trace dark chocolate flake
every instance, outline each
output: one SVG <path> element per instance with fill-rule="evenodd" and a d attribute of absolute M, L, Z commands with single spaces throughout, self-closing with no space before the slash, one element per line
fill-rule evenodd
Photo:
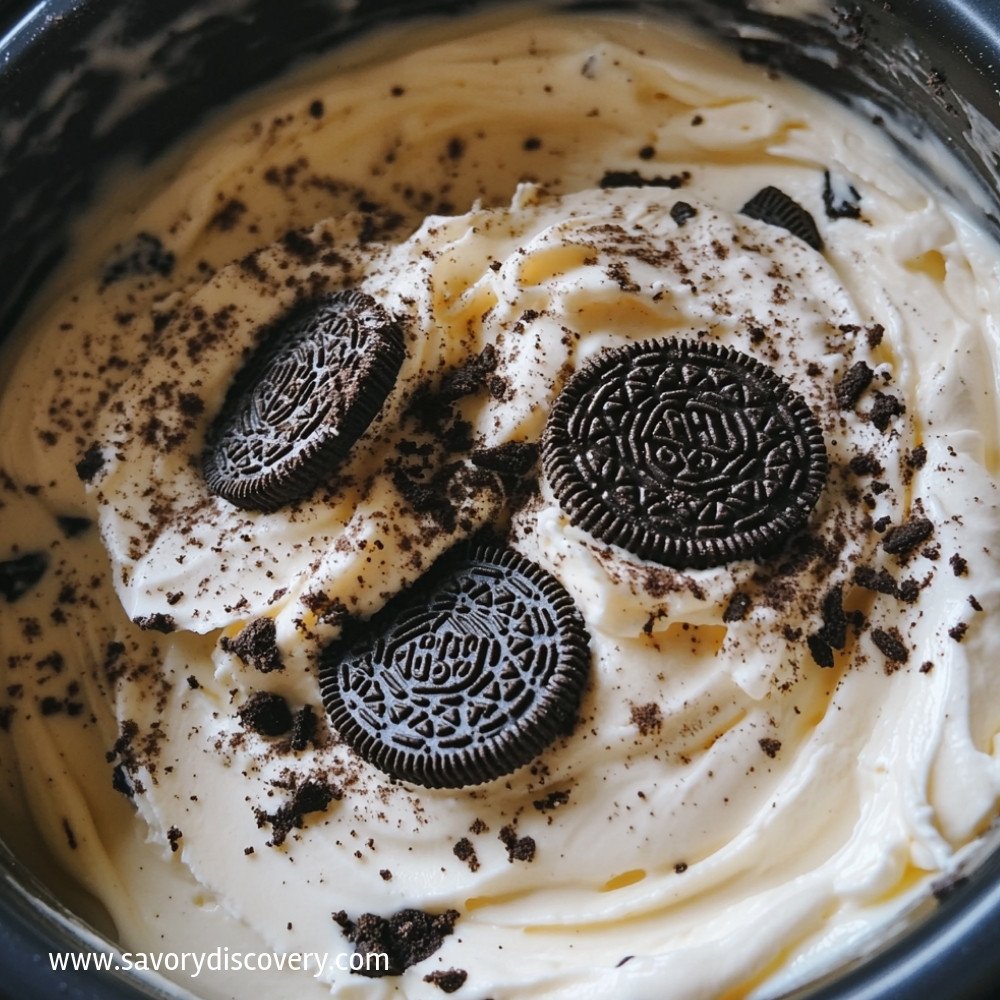
<path fill-rule="evenodd" d="M 918 445 L 908 452 L 905 458 L 906 465 L 911 469 L 921 469 L 925 465 L 927 458 L 927 453 L 925 445 Z"/>
<path fill-rule="evenodd" d="M 663 717 L 661 708 L 655 701 L 641 704 L 633 704 L 630 709 L 630 721 L 639 731 L 642 736 L 647 736 L 662 729 Z"/>
<path fill-rule="evenodd" d="M 872 453 L 865 453 L 853 456 L 848 464 L 848 468 L 854 475 L 863 476 L 870 476 L 879 475 L 884 472 L 884 467 Z"/>

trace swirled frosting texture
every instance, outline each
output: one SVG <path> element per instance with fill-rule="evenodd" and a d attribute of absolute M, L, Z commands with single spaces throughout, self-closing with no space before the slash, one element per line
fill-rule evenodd
<path fill-rule="evenodd" d="M 290 85 L 174 161 L 155 194 L 125 206 L 26 331 L 2 401 L 0 559 L 37 549 L 50 555 L 46 574 L 0 613 L 5 803 L 23 795 L 52 852 L 107 908 L 128 948 L 332 951 L 348 947 L 330 912 L 459 911 L 455 931 L 431 957 L 388 980 L 333 974 L 338 997 L 426 996 L 429 971 L 466 969 L 465 995 L 519 997 L 766 995 L 860 952 L 960 862 L 997 813 L 1000 682 L 991 666 L 998 610 L 997 249 L 900 165 L 879 137 L 821 98 L 647 22 L 547 17 Z M 776 557 L 684 572 L 644 562 L 572 525 L 544 477 L 505 474 L 498 457 L 537 443 L 561 387 L 600 350 L 671 335 L 736 349 L 771 367 L 817 415 L 830 461 L 827 484 L 804 530 Z M 297 719 L 320 707 L 316 660 L 348 615 L 370 615 L 423 574 L 439 554 L 486 523 L 500 528 L 515 549 L 553 574 L 573 597 L 591 635 L 592 671 L 576 728 L 529 765 L 478 790 L 430 790 L 389 783 L 320 725 L 275 737 L 252 731 L 239 711 L 258 690 L 282 696 Z M 340 469 L 306 499 L 270 514 L 241 511 L 206 490 L 198 457 L 229 385 L 267 326 L 301 299 L 356 286 L 404 323 L 407 354 L 385 406 Z M 825 251 L 738 210 L 765 185 L 776 185 L 814 215 Z M 274 974 L 246 980 L 259 994 L 325 996 L 329 983 Z M 271 618 L 280 657 L 240 657 L 243 629 Z M 825 211 L 827 178 L 858 195 L 859 219 Z M 162 244 L 154 269 L 127 254 L 137 233 Z M 207 977 L 194 985 L 211 996 L 230 996 L 240 979 Z"/>

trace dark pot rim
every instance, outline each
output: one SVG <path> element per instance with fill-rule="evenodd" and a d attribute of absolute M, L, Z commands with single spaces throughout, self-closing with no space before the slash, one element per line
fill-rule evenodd
<path fill-rule="evenodd" d="M 982 115 L 1000 127 L 1000 108 L 995 97 L 1000 78 L 1000 0 L 897 0 L 891 5 L 870 1 L 862 21 L 849 20 L 862 9 L 854 3 L 842 7 L 845 17 L 837 43 L 846 54 L 856 56 L 864 72 L 878 71 L 877 57 L 884 38 L 892 39 L 893 17 L 918 31 L 927 66 L 948 65 L 944 87 L 917 89 L 917 109 L 888 105 L 901 124 L 901 144 L 907 149 L 906 133 L 937 132 L 991 194 L 997 213 L 985 215 L 986 224 L 1000 234 L 1000 153 L 986 163 L 954 119 L 956 95 L 975 94 Z M 900 1000 L 927 995 L 962 1000 L 986 1000 L 1000 992 L 1000 852 L 999 848 L 968 873 L 938 891 L 938 905 L 909 929 L 848 969 L 793 995 L 806 1000 Z M 85 929 L 0 843 L 0 995 L 28 1000 L 59 995 L 71 1000 L 165 1000 L 169 995 L 152 983 L 116 971 L 53 973 L 46 955 L 51 951 L 79 951 L 102 947 L 102 940 Z M 87 18 L 101 0 L 0 0 L 0 118 L 9 99 L 29 93 L 33 82 L 27 68 L 34 53 L 58 46 L 77 18 Z M 365 31 L 380 18 L 412 16 L 415 7 L 446 14 L 487 3 L 440 0 L 410 5 L 403 0 L 362 3 L 352 18 L 342 10 L 325 31 L 301 46 L 300 54 L 311 53 Z M 36 284 L 62 252 L 62 241 L 40 242 L 33 259 L 25 261 L 26 282 L 0 308 L 0 335 L 11 325 Z M 769 62 L 837 91 L 851 91 L 834 75 L 826 75 L 821 65 L 808 66 L 765 38 L 747 45 L 746 58 Z M 97 149 L 92 170 L 66 190 L 69 202 L 85 199 L 115 144 L 135 139 L 135 122 L 126 122 L 107 138 L 108 149 Z M 737 0 L 706 0 L 702 17 L 708 26 L 732 25 Z M 8 259 L 20 261 L 9 230 L 0 222 L 0 271 L 4 271 L 4 244 Z M 140 149 L 149 157 L 182 130 L 175 122 L 156 141 Z M 225 78 L 220 97 L 240 92 L 251 80 L 238 74 Z M 258 79 L 274 77 L 288 64 L 276 58 L 257 67 Z M 869 32 L 868 52 L 854 50 L 858 23 Z M 607 5 L 601 0 L 565 0 L 564 6 L 595 9 Z M 0 145 L 0 181 L 4 180 L 4 157 L 18 153 Z M 188 0 L 161 0 L 164 9 L 179 10 Z M 662 0 L 658 7 L 673 9 L 685 6 L 684 0 Z M 769 14 L 757 13 L 756 21 L 768 27 Z M 959 198 L 975 206 L 961 189 L 952 191 Z"/>

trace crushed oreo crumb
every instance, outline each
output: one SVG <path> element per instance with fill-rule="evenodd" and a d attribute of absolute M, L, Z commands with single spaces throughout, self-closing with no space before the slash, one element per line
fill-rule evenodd
<path fill-rule="evenodd" d="M 813 634 L 808 636 L 806 641 L 811 655 L 815 663 L 822 668 L 832 668 L 834 665 L 834 660 L 833 651 L 829 644 L 818 634 Z"/>
<path fill-rule="evenodd" d="M 855 455 L 850 461 L 848 465 L 849 470 L 854 474 L 860 476 L 870 476 L 879 475 L 884 472 L 884 468 L 871 452 L 859 455 Z"/>
<path fill-rule="evenodd" d="M 315 738 L 317 726 L 317 717 L 311 705 L 305 705 L 293 715 L 291 728 L 290 747 L 292 751 L 299 752 L 305 750 Z"/>
<path fill-rule="evenodd" d="M 627 171 L 616 171 L 606 171 L 598 185 L 603 189 L 630 187 L 664 187 L 676 190 L 684 186 L 690 178 L 690 174 L 686 172 L 665 177 L 659 176 L 645 177 L 635 170 Z"/>
<path fill-rule="evenodd" d="M 887 570 L 883 569 L 877 571 L 867 566 L 859 566 L 854 572 L 853 581 L 866 590 L 891 596 L 897 596 L 899 591 L 898 585 L 895 579 Z"/>
<path fill-rule="evenodd" d="M 883 549 L 890 554 L 901 556 L 907 555 L 919 545 L 929 538 L 933 532 L 933 524 L 925 517 L 914 517 L 886 531 L 882 544 Z"/>
<path fill-rule="evenodd" d="M 283 697 L 271 692 L 255 691 L 238 710 L 238 714 L 245 728 L 264 736 L 280 736 L 289 731 L 293 724 L 293 718 L 287 703 Z"/>
<path fill-rule="evenodd" d="M 558 790 L 550 793 L 543 798 L 533 801 L 533 805 L 535 809 L 541 812 L 545 812 L 562 806 L 568 803 L 570 796 L 569 791 L 562 790 Z"/>
<path fill-rule="evenodd" d="M 80 480 L 86 483 L 91 482 L 104 466 L 105 460 L 102 450 L 98 444 L 92 443 L 75 466 L 77 474 Z"/>
<path fill-rule="evenodd" d="M 502 828 L 499 833 L 499 838 L 506 848 L 509 863 L 516 861 L 531 862 L 535 859 L 536 847 L 535 841 L 531 836 L 518 837 L 513 826 L 507 825 Z"/>
<path fill-rule="evenodd" d="M 382 968 L 379 962 L 365 962 L 363 968 L 354 971 L 358 974 L 371 978 L 400 975 L 407 969 L 428 957 L 440 948 L 445 938 L 453 933 L 459 913 L 452 909 L 440 914 L 433 914 L 414 909 L 405 909 L 387 918 L 367 912 L 352 921 L 343 910 L 331 914 L 333 920 L 340 926 L 348 941 L 355 945 L 355 953 L 363 956 L 388 955 L 388 968 Z"/>
<path fill-rule="evenodd" d="M 772 185 L 769 185 L 759 191 L 740 209 L 741 213 L 751 218 L 785 229 L 818 251 L 823 251 L 823 242 L 812 216 L 806 209 L 783 191 Z"/>
<path fill-rule="evenodd" d="M 835 395 L 839 409 L 845 410 L 853 409 L 860 397 L 870 385 L 874 377 L 874 371 L 863 361 L 857 361 L 844 375 L 835 386 Z"/>
<path fill-rule="evenodd" d="M 473 451 L 470 455 L 471 462 L 477 467 L 497 472 L 504 476 L 521 477 L 529 475 L 534 469 L 538 461 L 539 449 L 536 443 L 511 441 L 492 448 Z"/>
<path fill-rule="evenodd" d="M 762 738 L 758 741 L 761 749 L 769 758 L 775 758 L 782 745 L 781 741 L 773 738 Z"/>
<path fill-rule="evenodd" d="M 270 823 L 272 830 L 272 837 L 267 846 L 281 846 L 293 829 L 301 829 L 304 824 L 304 818 L 308 813 L 325 811 L 333 801 L 339 801 L 343 795 L 340 789 L 326 782 L 314 779 L 308 779 L 294 789 L 291 799 L 272 813 L 259 808 L 254 810 L 258 828 Z"/>
<path fill-rule="evenodd" d="M 936 901 L 941 902 L 948 898 L 969 881 L 968 876 L 955 872 L 938 879 L 931 883 L 931 889 Z"/>
<path fill-rule="evenodd" d="M 498 360 L 495 347 L 488 344 L 481 353 L 460 366 L 447 373 L 443 378 L 437 396 L 449 402 L 476 393 L 486 385 L 488 378 L 497 368 Z"/>
<path fill-rule="evenodd" d="M 907 662 L 910 652 L 904 643 L 899 631 L 895 627 L 888 630 L 877 628 L 872 630 L 871 637 L 874 644 L 891 662 L 901 664 Z"/>
<path fill-rule="evenodd" d="M 839 184 L 835 185 L 831 174 L 828 169 L 824 174 L 823 199 L 825 212 L 828 218 L 833 219 L 847 218 L 852 219 L 857 219 L 861 217 L 860 202 L 860 194 L 852 183 L 839 178 Z"/>
<path fill-rule="evenodd" d="M 632 724 L 637 727 L 641 735 L 647 736 L 662 729 L 662 712 L 659 705 L 654 702 L 631 706 L 630 717 Z"/>
<path fill-rule="evenodd" d="M 44 551 L 28 552 L 18 557 L 0 562 L 0 593 L 8 603 L 13 603 L 25 594 L 40 581 L 48 567 L 49 557 Z"/>
<path fill-rule="evenodd" d="M 824 596 L 821 606 L 821 615 L 822 623 L 818 631 L 807 638 L 807 645 L 814 660 L 819 667 L 828 668 L 834 665 L 833 651 L 843 649 L 846 643 L 848 619 L 843 607 L 843 586 L 838 584 L 829 589 Z"/>
<path fill-rule="evenodd" d="M 424 982 L 435 985 L 445 993 L 450 994 L 460 989 L 465 983 L 468 974 L 465 970 L 452 968 L 448 970 L 437 970 L 424 976 Z"/>
<path fill-rule="evenodd" d="M 154 631 L 164 634 L 168 634 L 176 630 L 176 622 L 172 615 L 157 612 L 147 616 L 141 616 L 134 619 L 134 623 L 143 630 Z"/>
<path fill-rule="evenodd" d="M 91 526 L 93 522 L 89 518 L 67 515 L 57 515 L 56 520 L 57 524 L 64 537 L 68 538 L 75 538 L 86 532 Z"/>
<path fill-rule="evenodd" d="M 697 210 L 691 205 L 684 201 L 676 201 L 670 210 L 670 214 L 674 222 L 680 227 L 684 226 L 686 222 L 693 218 L 697 215 Z"/>
<path fill-rule="evenodd" d="M 905 407 L 898 398 L 893 395 L 876 391 L 874 403 L 869 415 L 871 422 L 881 431 L 885 432 L 894 418 L 905 413 Z"/>
<path fill-rule="evenodd" d="M 273 619 L 265 617 L 255 619 L 246 625 L 234 639 L 222 638 L 220 645 L 224 651 L 233 653 L 245 664 L 265 673 L 283 669 L 282 657 L 276 641 L 276 627 Z"/>
<path fill-rule="evenodd" d="M 453 853 L 459 860 L 465 862 L 474 873 L 481 866 L 474 846 L 469 838 L 463 836 L 453 845 Z"/>

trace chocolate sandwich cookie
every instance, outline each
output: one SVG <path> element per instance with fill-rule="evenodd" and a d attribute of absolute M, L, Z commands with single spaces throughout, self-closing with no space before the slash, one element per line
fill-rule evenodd
<path fill-rule="evenodd" d="M 333 728 L 360 756 L 392 777 L 424 786 L 457 788 L 482 783 L 507 774 L 527 763 L 574 724 L 590 665 L 589 639 L 582 617 L 566 591 L 550 574 L 512 550 L 493 545 L 468 543 L 450 551 L 410 588 L 395 597 L 369 621 L 348 626 L 341 639 L 326 647 L 321 660 L 321 690 Z"/>
<path fill-rule="evenodd" d="M 741 208 L 741 213 L 751 218 L 785 229 L 819 251 L 823 250 L 823 242 L 813 217 L 805 208 L 777 187 L 768 186 L 762 189 Z"/>
<path fill-rule="evenodd" d="M 663 338 L 605 351 L 582 368 L 568 383 L 551 410 L 542 442 L 542 470 L 569 519 L 602 542 L 614 544 L 642 558 L 680 569 L 703 568 L 768 555 L 805 521 L 821 493 L 827 474 L 826 452 L 820 427 L 805 401 L 769 367 L 740 352 L 711 343 Z"/>
<path fill-rule="evenodd" d="M 237 376 L 208 435 L 202 464 L 207 489 L 241 508 L 270 511 L 307 496 L 341 462 L 377 415 L 394 385 L 404 356 L 403 334 L 398 324 L 371 296 L 356 290 L 340 291 L 296 309 L 277 323 Z"/>

